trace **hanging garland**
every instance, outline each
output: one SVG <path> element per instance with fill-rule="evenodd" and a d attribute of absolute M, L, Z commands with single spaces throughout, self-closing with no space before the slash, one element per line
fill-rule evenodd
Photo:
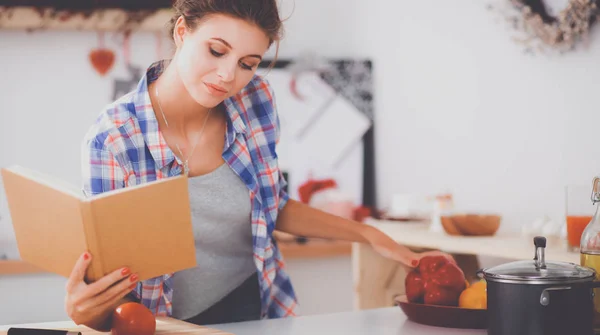
<path fill-rule="evenodd" d="M 508 18 L 513 21 L 513 27 L 522 29 L 526 34 L 526 38 L 518 41 L 525 44 L 529 49 L 526 51 L 532 51 L 533 47 L 532 43 L 535 41 L 542 42 L 535 48 L 541 51 L 548 48 L 562 52 L 574 50 L 579 43 L 587 44 L 590 33 L 593 28 L 600 17 L 600 0 L 570 0 L 566 7 L 560 11 L 557 16 L 553 16 L 548 12 L 546 3 L 542 0 L 508 0 L 513 8 L 518 10 L 517 16 Z"/>
<path fill-rule="evenodd" d="M 54 29 L 95 30 L 99 29 L 123 32 L 132 32 L 138 30 L 149 18 L 160 22 L 165 15 L 171 16 L 170 8 L 142 8 L 137 9 L 129 8 L 110 8 L 100 7 L 81 8 L 42 6 L 3 6 L 0 0 L 0 29 L 24 29 L 30 32 Z M 152 25 L 155 31 L 164 27 Z M 156 18 L 159 13 L 161 17 Z"/>

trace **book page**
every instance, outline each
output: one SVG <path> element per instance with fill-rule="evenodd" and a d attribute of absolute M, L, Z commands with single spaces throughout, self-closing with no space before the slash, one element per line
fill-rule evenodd
<path fill-rule="evenodd" d="M 81 199 L 85 198 L 83 191 L 79 188 L 65 181 L 51 175 L 36 171 L 32 169 L 17 165 L 14 165 L 5 169 L 22 176 L 38 183 L 45 185 L 54 189 L 79 198 Z"/>

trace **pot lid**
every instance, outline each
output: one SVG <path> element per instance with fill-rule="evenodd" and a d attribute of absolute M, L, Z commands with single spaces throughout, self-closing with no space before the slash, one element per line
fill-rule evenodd
<path fill-rule="evenodd" d="M 545 284 L 546 283 L 590 281 L 594 279 L 596 274 L 593 269 L 581 266 L 577 264 L 566 262 L 554 262 L 550 261 L 546 262 L 544 252 L 546 241 L 544 237 L 538 237 L 534 238 L 535 252 L 534 260 L 527 260 L 511 262 L 487 269 L 481 271 L 485 279 L 493 281 L 516 282 Z"/>
<path fill-rule="evenodd" d="M 500 279 L 521 281 L 525 282 L 530 281 L 550 281 L 554 282 L 581 281 L 592 280 L 596 273 L 590 269 L 573 263 L 561 262 L 547 262 L 545 268 L 537 268 L 534 260 L 530 261 L 518 261 L 497 266 L 483 271 L 485 279 Z"/>

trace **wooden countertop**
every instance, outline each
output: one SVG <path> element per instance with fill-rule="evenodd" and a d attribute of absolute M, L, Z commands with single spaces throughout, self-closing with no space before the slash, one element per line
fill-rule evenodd
<path fill-rule="evenodd" d="M 451 253 L 480 255 L 519 260 L 529 260 L 534 258 L 534 252 L 533 237 L 524 236 L 519 234 L 498 234 L 494 236 L 450 236 L 444 232 L 438 233 L 429 231 L 427 224 L 420 222 L 397 222 L 368 219 L 367 223 L 376 227 L 398 242 L 407 246 L 438 249 Z M 548 239 L 545 253 L 546 260 L 570 262 L 580 264 L 580 253 L 567 251 L 566 242 L 558 239 Z"/>
<path fill-rule="evenodd" d="M 156 335 L 177 334 L 217 335 L 234 335 L 231 333 L 210 327 L 199 326 L 169 317 L 156 317 Z M 51 329 L 68 330 L 76 332 L 81 332 L 82 335 L 96 335 L 107 334 L 107 332 L 99 332 L 84 326 L 78 326 L 72 321 L 60 321 L 58 322 L 51 322 L 27 324 L 9 325 L 0 326 L 0 335 L 7 334 L 7 330 L 12 327 L 21 328 L 44 329 Z"/>

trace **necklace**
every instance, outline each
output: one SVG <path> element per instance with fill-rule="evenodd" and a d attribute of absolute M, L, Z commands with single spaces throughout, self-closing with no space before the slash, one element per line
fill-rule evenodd
<path fill-rule="evenodd" d="M 191 151 L 183 162 L 184 168 L 184 173 L 189 176 L 189 167 L 188 163 L 190 158 L 195 150 L 197 144 L 202 135 L 212 110 L 210 108 L 205 117 L 204 122 L 197 138 L 193 146 Z M 169 128 L 168 122 L 162 108 L 159 97 L 158 91 L 158 87 L 155 83 L 155 92 L 159 108 L 167 128 Z M 185 158 L 178 144 L 176 143 L 175 145 L 181 156 L 182 161 Z"/>

